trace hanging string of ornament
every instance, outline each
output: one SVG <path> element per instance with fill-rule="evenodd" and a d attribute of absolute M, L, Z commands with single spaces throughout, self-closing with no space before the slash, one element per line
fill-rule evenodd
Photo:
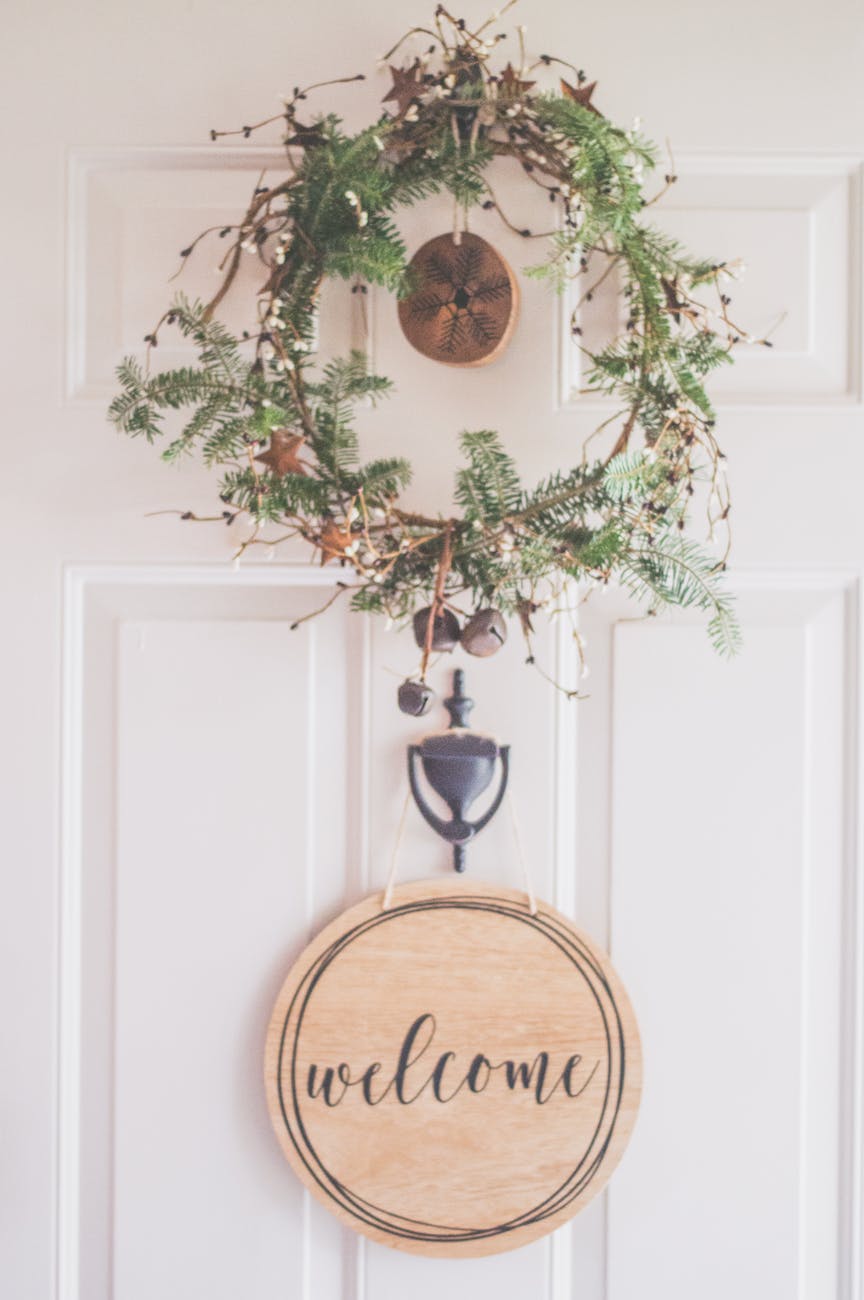
<path fill-rule="evenodd" d="M 475 29 L 439 5 L 429 26 L 411 29 L 384 57 L 392 78 L 382 117 L 355 135 L 347 134 L 335 114 L 307 115 L 310 93 L 364 78 L 360 75 L 295 90 L 272 118 L 211 136 L 250 135 L 279 124 L 286 167 L 272 183 L 262 176 L 238 221 L 204 231 L 181 252 L 181 269 L 202 245 L 220 245 L 220 285 L 209 303 L 177 296 L 146 337 L 146 360 L 124 359 L 109 416 L 121 431 L 160 443 L 167 462 L 195 452 L 219 472 L 220 510 L 208 517 L 182 511 L 182 518 L 229 522 L 248 516 L 249 531 L 236 553 L 303 539 L 321 560 L 347 570 L 332 599 L 345 592 L 354 608 L 412 622 L 422 657 L 419 676 L 401 702 L 408 711 L 424 712 L 431 696 L 424 683 L 431 654 L 460 644 L 471 653 L 487 655 L 504 643 L 508 614 L 518 619 L 533 663 L 533 618 L 613 582 L 625 586 L 650 613 L 675 604 L 706 610 L 710 637 L 720 652 L 734 652 L 739 634 L 722 578 L 727 559 L 730 500 L 705 379 L 742 343 L 769 347 L 769 338 L 752 338 L 733 321 L 728 288 L 735 264 L 694 257 L 646 220 L 646 211 L 676 179 L 671 169 L 651 194 L 645 189 L 658 155 L 638 131 L 614 126 L 595 105 L 596 86 L 573 63 L 549 54 L 528 58 L 522 27 L 505 63 L 498 55 L 508 37 L 492 18 Z M 526 487 L 496 432 L 463 431 L 452 513 L 446 516 L 405 507 L 412 466 L 403 456 L 362 460 L 354 419 L 356 405 L 385 397 L 391 382 L 369 372 L 363 353 L 322 364 L 314 356 L 317 303 L 329 277 L 390 289 L 404 306 L 426 293 L 417 311 L 421 324 L 438 318 L 469 343 L 494 326 L 492 307 L 517 290 L 509 268 L 478 273 L 463 240 L 460 266 L 443 265 L 418 279 L 394 220 L 402 207 L 443 192 L 451 193 L 457 213 L 491 209 L 529 245 L 544 245 L 546 255 L 523 271 L 561 291 L 575 280 L 581 288 L 570 324 L 585 357 L 586 389 L 610 399 L 610 414 L 597 430 L 610 445 L 592 458 L 590 437 L 578 462 Z M 504 210 L 489 181 L 489 167 L 502 158 L 549 198 L 549 230 L 525 229 Z M 592 351 L 583 342 L 584 321 L 599 283 L 614 275 L 627 312 L 621 334 Z M 247 330 L 235 335 L 217 316 L 220 306 L 247 257 L 262 267 Z M 154 353 L 168 329 L 176 330 L 198 350 L 195 364 L 164 371 L 154 367 Z M 696 493 L 705 504 L 711 550 L 687 531 L 688 506 Z M 409 41 L 423 51 L 407 59 L 401 53 Z"/>

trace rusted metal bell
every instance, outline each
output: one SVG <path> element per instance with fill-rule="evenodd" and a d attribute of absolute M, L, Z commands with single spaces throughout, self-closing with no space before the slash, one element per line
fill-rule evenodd
<path fill-rule="evenodd" d="M 468 620 L 462 632 L 461 643 L 466 652 L 479 657 L 485 657 L 496 653 L 505 643 L 507 636 L 507 627 L 503 615 L 495 608 L 485 608 L 478 611 Z"/>
<path fill-rule="evenodd" d="M 401 683 L 398 689 L 398 704 L 401 711 L 410 716 L 420 717 L 427 713 L 435 696 L 435 692 L 424 682 L 408 679 Z"/>
<path fill-rule="evenodd" d="M 436 615 L 434 620 L 431 647 L 432 651 L 451 651 L 460 640 L 460 626 L 456 615 L 448 609 L 442 607 Z M 416 612 L 413 619 L 413 630 L 416 643 L 422 650 L 425 646 L 429 619 L 433 607 L 425 607 Z"/>

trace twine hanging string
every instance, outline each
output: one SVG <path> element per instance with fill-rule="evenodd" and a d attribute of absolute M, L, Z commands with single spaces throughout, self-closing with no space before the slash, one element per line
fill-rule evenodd
<path fill-rule="evenodd" d="M 460 246 L 462 242 L 462 231 L 459 224 L 460 220 L 460 207 L 458 199 L 454 195 L 453 208 L 453 242 L 456 247 Z"/>
<path fill-rule="evenodd" d="M 461 246 L 464 234 L 469 233 L 469 209 L 467 205 L 460 204 L 459 200 L 454 195 L 453 208 L 453 244 L 457 247 Z"/>
<path fill-rule="evenodd" d="M 461 204 L 454 193 L 453 206 L 453 243 L 457 248 L 461 245 L 464 234 L 469 232 L 469 207 L 468 203 Z M 474 155 L 480 127 L 480 111 L 474 114 L 469 143 L 469 152 Z M 451 128 L 457 152 L 461 151 L 462 143 L 457 113 L 452 113 L 451 118 Z"/>
<path fill-rule="evenodd" d="M 446 581 L 452 562 L 452 549 L 451 545 L 453 522 L 449 520 L 445 526 L 432 603 L 429 611 L 423 648 L 420 671 L 420 679 L 425 682 L 430 656 L 432 651 L 435 625 L 444 605 L 444 592 Z"/>
<path fill-rule="evenodd" d="M 533 885 L 533 881 L 527 859 L 524 852 L 521 834 L 512 791 L 508 789 L 506 797 L 510 813 L 511 826 L 529 905 L 529 909 L 532 916 L 537 914 L 538 906 Z"/>
<path fill-rule="evenodd" d="M 510 818 L 517 856 L 522 874 L 529 910 L 532 916 L 537 914 L 538 906 L 529 865 L 523 849 L 521 833 L 512 792 L 508 791 L 506 796 L 510 814 Z M 410 788 L 406 793 L 394 840 L 389 871 L 382 900 L 382 912 L 390 909 L 398 871 L 399 856 L 403 838 L 408 809 L 411 799 Z"/>
<path fill-rule="evenodd" d="M 462 240 L 462 233 L 459 228 L 459 223 L 460 207 L 458 199 L 454 193 L 453 202 L 453 242 L 456 247 L 460 247 Z M 451 114 L 451 129 L 457 153 L 461 152 L 461 140 L 458 121 L 458 116 L 455 112 Z"/>
<path fill-rule="evenodd" d="M 389 872 L 382 901 L 382 911 L 389 910 L 391 903 L 398 867 L 398 861 L 411 794 L 410 789 L 406 792 L 394 842 Z"/>

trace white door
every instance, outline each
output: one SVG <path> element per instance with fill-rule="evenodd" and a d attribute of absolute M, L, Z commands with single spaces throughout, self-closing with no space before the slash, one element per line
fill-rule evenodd
<path fill-rule="evenodd" d="M 610 948 L 642 1020 L 647 1080 L 637 1133 L 607 1195 L 553 1237 L 515 1253 L 473 1262 L 425 1261 L 362 1242 L 306 1196 L 270 1133 L 261 1078 L 263 1036 L 272 1000 L 292 958 L 319 924 L 384 880 L 404 788 L 404 745 L 419 729 L 395 710 L 395 686 L 416 658 L 409 639 L 339 610 L 292 633 L 290 622 L 327 596 L 331 571 L 274 561 L 231 569 L 226 532 L 147 512 L 212 505 L 205 471 L 164 467 L 149 447 L 120 438 L 104 420 L 117 358 L 135 348 L 165 299 L 178 248 L 203 226 L 232 215 L 272 152 L 254 142 L 209 144 L 208 130 L 268 115 L 293 84 L 374 69 L 385 47 L 429 6 L 323 0 L 312 5 L 43 0 L 5 13 L 3 640 L 4 905 L 0 914 L 0 1291 L 11 1300 L 412 1300 L 535 1297 L 562 1300 L 861 1300 L 862 899 L 858 823 L 862 434 L 861 164 L 864 153 L 864 19 L 853 4 L 731 0 L 725 7 L 524 1 L 531 48 L 567 52 L 601 82 L 596 99 L 611 116 L 673 142 L 680 177 L 661 218 L 695 248 L 749 263 L 735 306 L 759 330 L 785 309 L 773 350 L 747 356 L 716 388 L 734 498 L 733 574 L 746 648 L 731 666 L 714 658 L 701 626 L 684 618 L 634 623 L 614 594 L 586 606 L 590 699 L 572 705 L 524 666 L 517 636 L 495 660 L 468 669 L 476 723 L 513 744 L 515 796 L 537 888 Z M 372 303 L 375 362 L 400 388 L 382 415 L 365 417 L 367 437 L 408 450 L 424 504 L 445 503 L 461 427 L 498 427 L 530 475 L 571 462 L 598 413 L 578 397 L 561 329 L 565 306 L 527 283 L 522 321 L 507 357 L 486 370 L 447 375 L 409 350 L 384 297 Z M 509 827 L 503 817 L 478 842 L 469 866 L 478 877 L 519 884 Z M 447 855 L 414 816 L 402 850 L 406 876 L 446 872 Z M 369 119 L 388 83 L 378 77 L 328 94 L 355 126 Z M 576 679 L 565 628 L 542 634 L 537 655 L 553 677 Z M 447 205 L 430 205 L 405 217 L 410 242 L 449 228 Z M 498 248 L 523 266 L 518 239 L 489 224 Z"/>

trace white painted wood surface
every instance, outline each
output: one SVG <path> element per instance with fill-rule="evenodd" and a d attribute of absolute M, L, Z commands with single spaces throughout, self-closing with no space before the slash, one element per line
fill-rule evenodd
<path fill-rule="evenodd" d="M 46 3 L 9 14 L 2 67 L 6 112 L 3 531 L 3 908 L 0 914 L 0 1291 L 14 1300 L 392 1300 L 497 1295 L 504 1300 L 861 1300 L 862 897 L 859 822 L 860 574 L 864 566 L 861 237 L 864 21 L 852 4 L 732 0 L 722 11 L 629 1 L 577 11 L 557 0 L 524 3 L 531 47 L 568 53 L 600 80 L 600 107 L 674 144 L 681 182 L 658 217 L 698 249 L 747 261 L 735 308 L 759 330 L 786 310 L 773 351 L 750 355 L 717 386 L 735 501 L 735 572 L 747 648 L 731 667 L 716 661 L 692 620 L 634 623 L 614 593 L 586 607 L 591 699 L 572 707 L 523 667 L 517 635 L 493 662 L 468 665 L 477 721 L 513 744 L 515 794 L 538 888 L 610 948 L 642 1022 L 646 1064 L 644 1105 L 633 1144 L 606 1197 L 552 1238 L 496 1260 L 425 1262 L 361 1242 L 306 1198 L 271 1138 L 260 1074 L 265 1019 L 288 963 L 317 926 L 383 880 L 402 799 L 404 744 L 420 730 L 394 710 L 395 685 L 415 659 L 408 639 L 337 611 L 293 634 L 289 622 L 324 596 L 335 573 L 274 562 L 229 571 L 227 536 L 147 511 L 211 505 L 209 477 L 192 465 L 169 471 L 147 447 L 118 438 L 103 419 L 116 357 L 137 344 L 164 298 L 175 252 L 203 225 L 233 211 L 272 150 L 207 144 L 209 126 L 237 126 L 295 83 L 372 68 L 400 26 L 427 16 L 427 5 L 226 3 Z M 578 397 L 579 371 L 561 326 L 566 307 L 527 281 L 522 320 L 506 359 L 482 371 L 445 374 L 409 350 L 385 297 L 370 303 L 375 363 L 400 383 L 394 400 L 362 423 L 369 449 L 409 451 L 425 506 L 446 505 L 460 427 L 499 427 L 530 477 L 572 460 L 599 407 Z M 519 875 L 505 818 L 472 851 L 476 876 L 516 886 Z M 414 817 L 403 848 L 406 876 L 445 871 L 447 856 Z M 328 96 L 357 126 L 374 112 L 386 85 L 377 77 Z M 321 320 L 324 346 L 344 350 L 359 326 L 334 300 Z M 446 204 L 404 214 L 411 246 L 448 225 Z M 572 651 L 563 628 L 540 638 L 544 665 L 572 679 Z M 518 268 L 534 254 L 484 215 L 473 222 Z M 525 194 L 503 180 L 509 206 L 534 219 Z M 185 287 L 204 292 L 210 273 L 193 269 Z"/>

